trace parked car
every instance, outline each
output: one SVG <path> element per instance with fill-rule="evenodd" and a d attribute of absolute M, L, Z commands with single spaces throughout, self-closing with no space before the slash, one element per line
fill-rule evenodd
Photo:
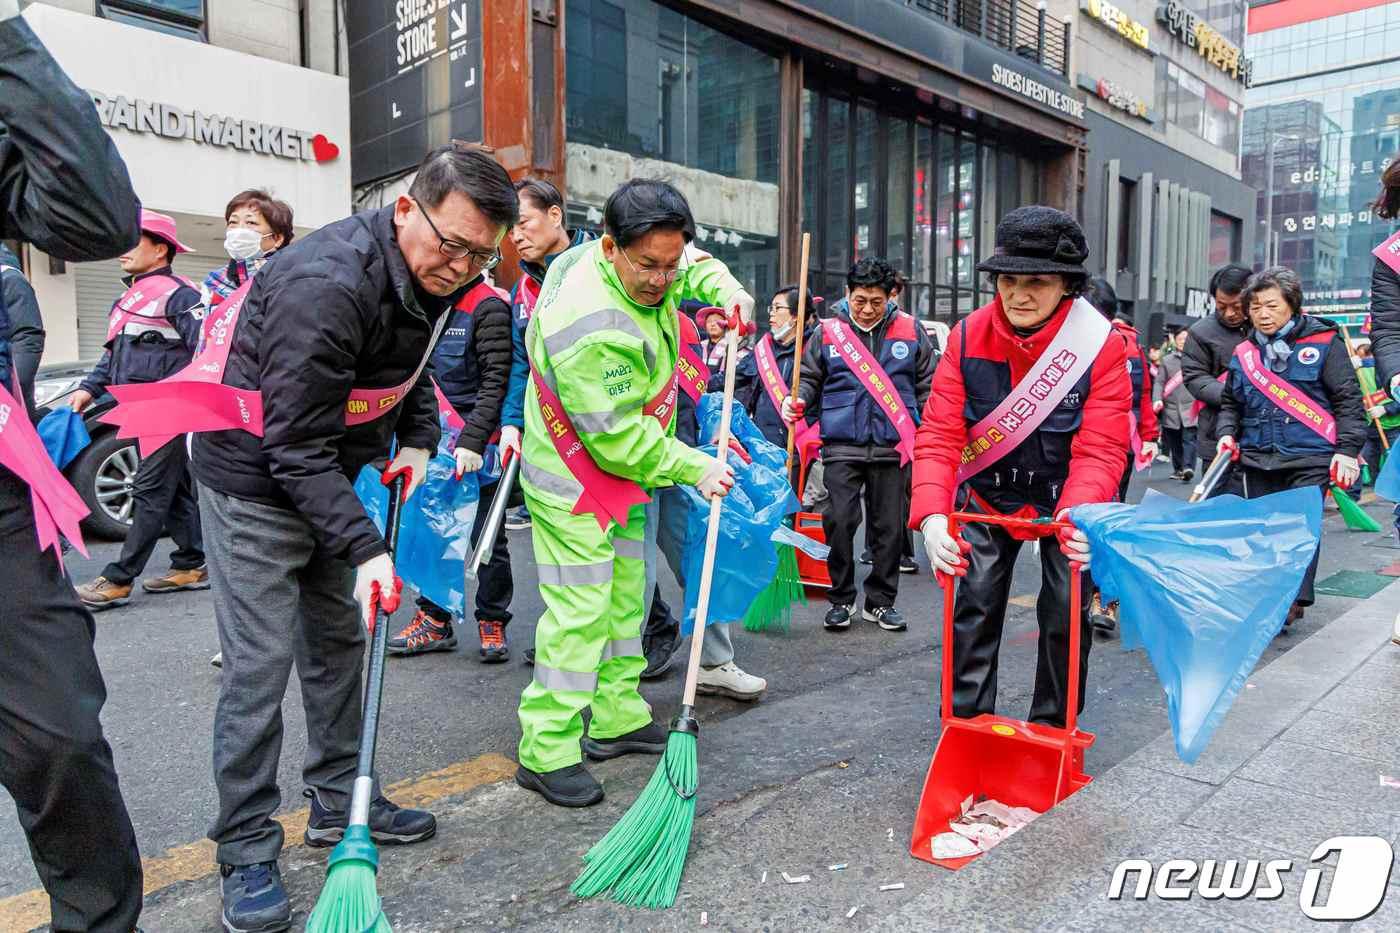
<path fill-rule="evenodd" d="M 114 406 L 111 395 L 104 395 L 93 402 L 82 414 L 92 443 L 68 465 L 64 473 L 90 509 L 90 515 L 83 522 L 83 531 L 90 536 L 119 540 L 124 539 L 131 523 L 133 506 L 132 486 L 140 461 L 136 440 L 118 438 L 116 428 L 97 419 Z M 68 405 L 69 398 L 97 361 L 90 360 L 85 362 L 41 366 L 35 381 L 35 402 L 40 418 L 51 410 Z"/>

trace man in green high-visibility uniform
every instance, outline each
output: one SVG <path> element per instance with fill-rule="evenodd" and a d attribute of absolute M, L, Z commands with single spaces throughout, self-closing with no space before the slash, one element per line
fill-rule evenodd
<path fill-rule="evenodd" d="M 636 178 L 615 190 L 604 208 L 604 237 L 568 250 L 551 263 L 525 339 L 532 372 L 527 392 L 521 479 L 532 521 L 533 544 L 545 612 L 536 629 L 534 678 L 521 695 L 518 783 L 560 806 L 588 806 L 604 798 L 601 786 L 582 765 L 582 752 L 597 761 L 631 753 L 661 754 L 668 736 L 636 689 L 645 664 L 641 644 L 645 579 L 644 546 L 646 491 L 665 485 L 695 485 L 705 497 L 725 495 L 734 482 L 732 469 L 675 438 L 676 371 L 679 354 L 678 300 L 681 293 L 724 307 L 752 301 L 722 263 L 690 245 L 696 228 L 686 199 L 671 184 Z M 584 739 L 581 712 L 591 706 L 590 734 Z"/>

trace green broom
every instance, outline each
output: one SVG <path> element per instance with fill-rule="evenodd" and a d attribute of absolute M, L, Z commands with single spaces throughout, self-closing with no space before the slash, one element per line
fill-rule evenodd
<path fill-rule="evenodd" d="M 617 902 L 633 907 L 668 908 L 675 903 L 693 829 L 698 785 L 697 739 L 699 727 L 693 711 L 718 540 L 722 499 L 714 496 L 711 500 L 698 598 L 682 704 L 677 717 L 672 721 L 665 752 L 645 789 L 616 825 L 584 855 L 585 867 L 570 889 L 582 899 L 609 892 Z M 739 325 L 729 329 L 721 420 L 718 435 L 717 455 L 723 463 L 728 453 Z"/>
<path fill-rule="evenodd" d="M 389 615 L 375 606 L 357 771 L 353 787 L 348 825 L 343 837 L 329 856 L 327 877 L 319 898 L 307 922 L 306 933 L 392 933 L 392 928 L 383 911 L 376 885 L 378 854 L 368 826 L 368 815 L 373 792 L 373 775 Z M 391 485 L 385 525 L 388 551 L 392 559 L 397 547 L 399 514 L 406 480 L 399 476 Z"/>
<path fill-rule="evenodd" d="M 1330 484 L 1330 488 L 1332 496 L 1349 530 L 1369 532 L 1380 532 L 1382 527 L 1368 514 L 1343 490 L 1334 484 Z"/>
<path fill-rule="evenodd" d="M 785 633 L 790 630 L 793 603 L 807 604 L 794 546 L 780 543 L 777 547 L 778 566 L 773 578 L 751 603 L 743 619 L 743 625 L 746 631 L 758 633 L 771 630 Z M 793 373 L 791 379 L 791 396 L 796 398 L 798 393 L 805 327 L 805 309 L 807 297 L 807 276 L 811 236 L 809 232 L 803 232 L 800 267 L 802 271 L 798 286 L 798 305 L 796 311 Z M 795 426 L 789 425 L 788 430 L 786 465 L 790 475 L 796 435 Z"/>

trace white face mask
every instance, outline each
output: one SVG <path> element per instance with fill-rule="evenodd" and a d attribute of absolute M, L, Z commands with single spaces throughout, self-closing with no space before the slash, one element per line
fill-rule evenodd
<path fill-rule="evenodd" d="M 235 227 L 227 230 L 224 244 L 226 252 L 233 260 L 248 260 L 259 257 L 264 253 L 261 247 L 264 236 L 255 229 L 247 227 Z"/>
<path fill-rule="evenodd" d="M 790 323 L 779 330 L 773 331 L 773 336 L 775 340 L 782 341 L 791 332 L 794 326 L 792 322 L 788 322 Z"/>

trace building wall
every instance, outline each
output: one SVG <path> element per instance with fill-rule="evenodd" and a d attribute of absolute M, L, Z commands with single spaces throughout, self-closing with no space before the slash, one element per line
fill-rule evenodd
<path fill-rule="evenodd" d="M 207 0 L 207 26 L 209 42 L 215 45 L 293 65 L 301 65 L 301 29 L 298 0 Z"/>

